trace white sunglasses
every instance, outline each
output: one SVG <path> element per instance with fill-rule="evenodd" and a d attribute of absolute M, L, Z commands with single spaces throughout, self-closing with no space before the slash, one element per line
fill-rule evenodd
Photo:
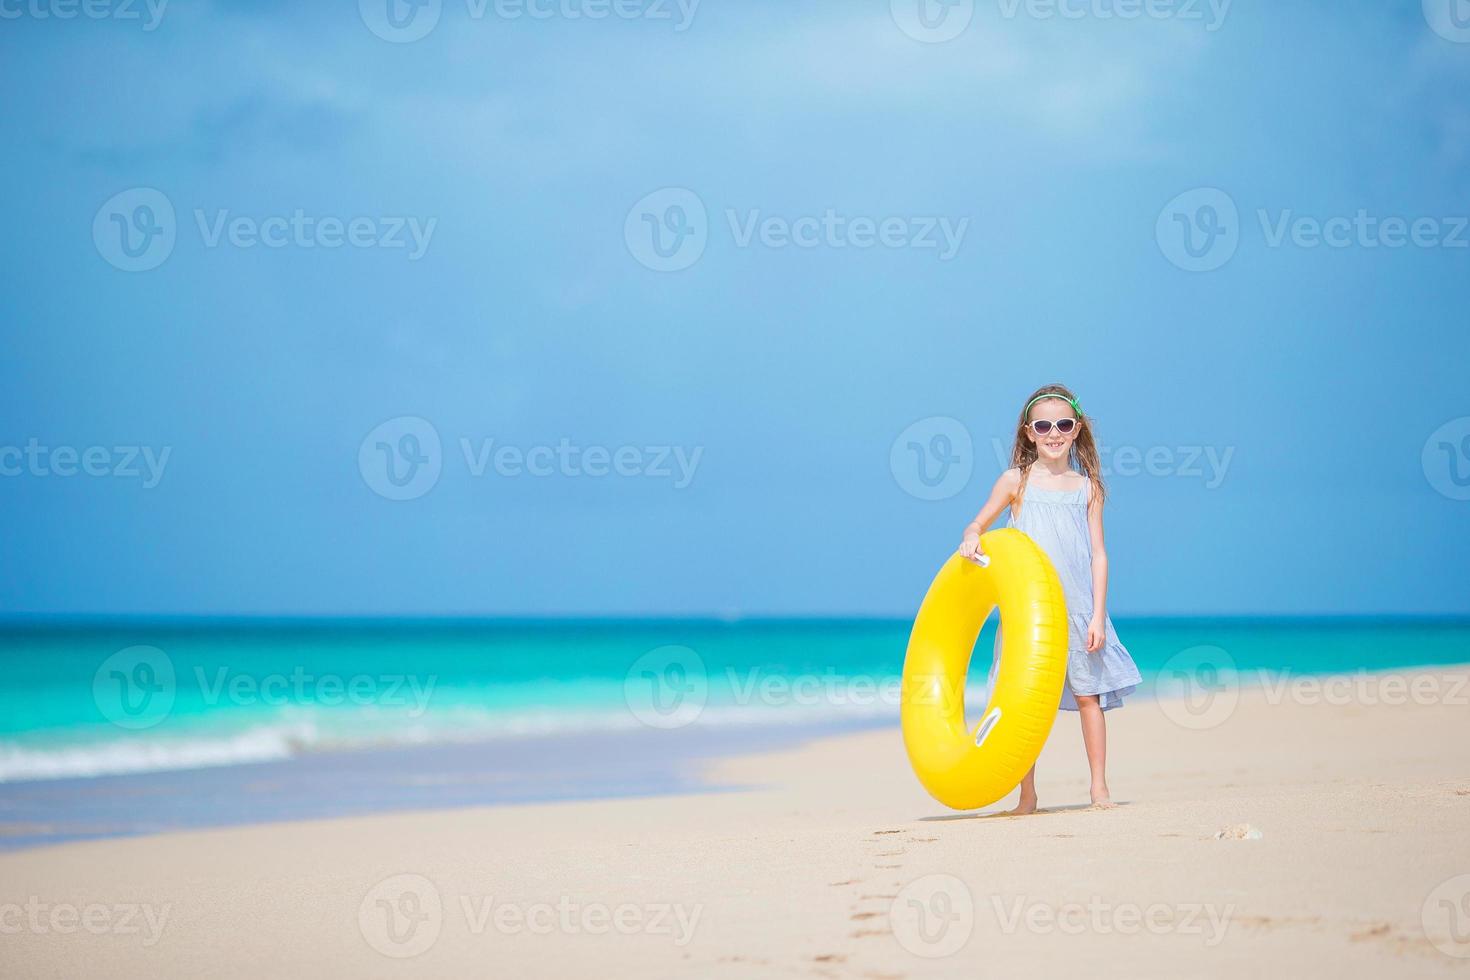
<path fill-rule="evenodd" d="M 1054 425 L 1061 434 L 1071 434 L 1079 424 L 1079 420 L 1074 418 L 1065 418 L 1054 422 L 1050 420 L 1041 419 L 1030 422 L 1029 426 L 1036 435 L 1045 435 L 1049 433 Z"/>

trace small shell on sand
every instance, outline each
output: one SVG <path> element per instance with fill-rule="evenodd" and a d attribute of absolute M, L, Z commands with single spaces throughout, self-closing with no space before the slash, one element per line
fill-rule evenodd
<path fill-rule="evenodd" d="M 1258 829 L 1247 823 L 1228 825 L 1214 833 L 1214 839 L 1247 840 L 1258 840 L 1263 838 L 1263 833 Z"/>

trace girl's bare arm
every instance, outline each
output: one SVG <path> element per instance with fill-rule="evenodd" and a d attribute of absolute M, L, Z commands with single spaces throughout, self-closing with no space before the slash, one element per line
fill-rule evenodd
<path fill-rule="evenodd" d="M 1100 648 L 1104 639 L 1104 630 L 1108 573 L 1108 564 L 1104 541 L 1102 506 L 1101 502 L 1094 500 L 1089 503 L 1088 518 L 1090 539 L 1093 606 L 1089 630 L 1088 647 L 1090 652 Z"/>
<path fill-rule="evenodd" d="M 1003 472 L 996 482 L 988 499 L 976 516 L 964 529 L 962 542 L 959 551 L 962 556 L 974 560 L 980 553 L 979 537 L 1012 501 L 1020 483 L 1020 471 L 1016 467 Z"/>

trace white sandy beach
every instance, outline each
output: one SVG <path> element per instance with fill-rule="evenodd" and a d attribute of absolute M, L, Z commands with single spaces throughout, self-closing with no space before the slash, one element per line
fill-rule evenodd
<path fill-rule="evenodd" d="M 1042 813 L 1026 818 L 956 815 L 929 799 L 912 776 L 896 729 L 828 738 L 785 751 L 719 762 L 707 775 L 712 786 L 743 788 L 689 796 L 464 809 L 240 828 L 65 845 L 0 855 L 0 975 L 11 977 L 797 976 L 883 978 L 938 976 L 1235 976 L 1264 969 L 1282 976 L 1394 977 L 1466 975 L 1470 922 L 1470 862 L 1470 766 L 1466 765 L 1467 673 L 1433 670 L 1433 695 L 1416 705 L 1374 679 L 1368 697 L 1280 699 L 1249 689 L 1225 721 L 1196 731 L 1166 704 L 1138 700 L 1110 716 L 1112 790 L 1119 809 L 1086 809 L 1086 768 L 1075 716 L 1062 714 L 1039 767 Z M 1260 839 L 1216 839 L 1217 831 L 1243 823 L 1259 831 Z"/>

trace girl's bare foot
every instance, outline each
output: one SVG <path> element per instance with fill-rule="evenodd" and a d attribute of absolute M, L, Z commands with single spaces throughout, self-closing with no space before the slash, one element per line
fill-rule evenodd
<path fill-rule="evenodd" d="M 1005 811 L 1004 815 L 1011 816 L 1020 816 L 1029 815 L 1035 813 L 1037 809 L 1037 797 L 1033 795 L 1022 794 L 1016 807 L 1010 811 Z"/>
<path fill-rule="evenodd" d="M 1092 808 L 1097 809 L 1111 809 L 1116 808 L 1116 804 L 1111 801 L 1109 792 L 1106 786 L 1095 788 L 1090 793 Z"/>

